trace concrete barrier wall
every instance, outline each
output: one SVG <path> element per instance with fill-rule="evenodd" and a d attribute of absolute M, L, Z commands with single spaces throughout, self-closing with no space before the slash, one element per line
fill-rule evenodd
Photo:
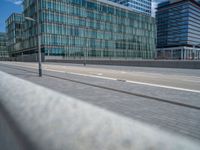
<path fill-rule="evenodd" d="M 0 71 L 0 149 L 5 150 L 153 150 L 198 150 L 200 146 L 197 142 L 191 140 L 159 129 L 113 113 L 89 104 L 82 101 L 50 90 L 45 88 L 12 76 Z"/>
<path fill-rule="evenodd" d="M 189 61 L 171 60 L 125 60 L 127 61 L 123 60 L 87 60 L 86 63 L 87 64 L 112 65 L 129 66 L 147 67 L 154 67 L 171 68 L 179 68 L 196 69 L 200 69 L 200 61 L 197 61 L 193 60 Z M 71 63 L 84 64 L 85 61 L 83 60 L 70 60 L 46 59 L 47 62 L 62 62 Z"/>
<path fill-rule="evenodd" d="M 31 54 L 27 55 L 20 55 L 14 58 L 11 59 L 15 61 L 26 62 L 34 62 L 38 61 L 38 54 Z M 41 54 L 42 58 L 41 56 L 43 62 L 45 57 L 44 53 Z"/>

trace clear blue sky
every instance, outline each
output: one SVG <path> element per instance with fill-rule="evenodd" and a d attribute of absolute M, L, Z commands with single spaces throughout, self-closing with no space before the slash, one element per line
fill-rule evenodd
<path fill-rule="evenodd" d="M 16 3 L 18 1 L 13 0 L 15 1 L 7 0 L 0 0 L 0 32 L 5 32 L 5 20 L 14 12 L 18 12 L 18 13 L 22 11 L 22 7 Z"/>

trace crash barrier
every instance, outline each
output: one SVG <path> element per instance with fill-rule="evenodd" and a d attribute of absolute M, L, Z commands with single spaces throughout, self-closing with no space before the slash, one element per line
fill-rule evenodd
<path fill-rule="evenodd" d="M 73 59 L 75 60 L 71 59 L 72 60 L 56 59 L 52 58 L 46 59 L 46 57 L 45 56 L 45 61 L 48 62 L 56 62 L 71 63 L 84 64 L 84 63 L 88 64 L 105 65 L 110 65 L 127 66 L 145 67 L 153 67 L 170 68 L 177 68 L 194 69 L 200 69 L 200 60 L 95 60 L 90 59 L 85 61 L 86 60 Z"/>

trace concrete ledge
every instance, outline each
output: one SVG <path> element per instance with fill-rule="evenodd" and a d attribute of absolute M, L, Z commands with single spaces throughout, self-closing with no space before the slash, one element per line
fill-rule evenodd
<path fill-rule="evenodd" d="M 34 149 L 41 150 L 134 150 L 145 150 L 149 149 L 160 150 L 195 150 L 199 149 L 200 145 L 188 139 L 163 131 L 151 126 L 127 118 L 102 109 L 73 98 L 63 95 L 21 79 L 16 78 L 7 74 L 0 72 L 0 128 L 0 139 L 4 139 L 0 143 L 0 148 L 4 150 L 23 149 L 30 150 Z"/>
<path fill-rule="evenodd" d="M 200 61 L 191 60 L 189 61 L 171 60 L 87 60 L 86 62 L 87 64 L 106 65 L 112 65 L 129 66 L 146 67 L 154 67 L 171 68 L 177 68 L 194 69 L 200 69 Z M 46 62 L 55 62 L 72 63 L 83 64 L 84 62 L 84 60 L 63 60 L 51 59 L 47 59 Z"/>

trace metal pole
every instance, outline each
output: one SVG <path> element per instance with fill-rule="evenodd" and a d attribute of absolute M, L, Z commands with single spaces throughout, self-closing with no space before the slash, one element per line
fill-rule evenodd
<path fill-rule="evenodd" d="M 39 0 L 37 0 L 37 21 L 38 35 L 38 61 L 39 73 L 39 77 L 42 77 L 42 71 L 41 56 L 41 42 L 40 29 L 39 14 Z"/>
<path fill-rule="evenodd" d="M 84 56 L 85 54 L 84 59 L 84 66 L 86 66 L 86 54 L 87 52 L 86 51 L 87 47 L 84 51 Z"/>
<path fill-rule="evenodd" d="M 22 54 L 22 63 L 24 61 L 23 56 L 23 51 Z"/>
<path fill-rule="evenodd" d="M 194 59 L 195 55 L 194 57 L 195 53 L 194 55 L 195 45 L 193 45 L 192 54 L 192 60 L 194 60 Z"/>

